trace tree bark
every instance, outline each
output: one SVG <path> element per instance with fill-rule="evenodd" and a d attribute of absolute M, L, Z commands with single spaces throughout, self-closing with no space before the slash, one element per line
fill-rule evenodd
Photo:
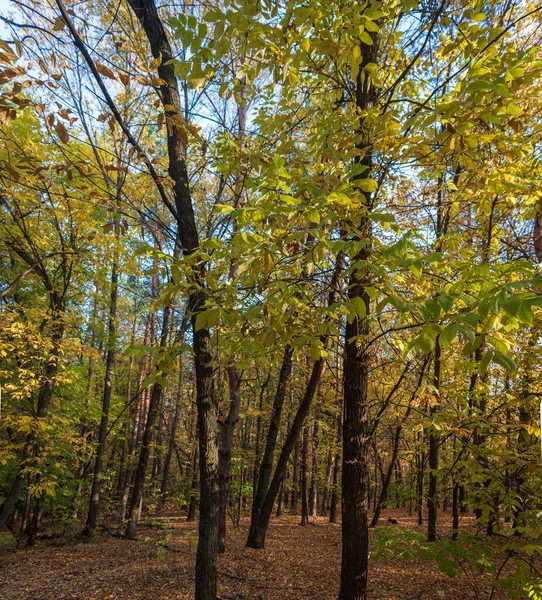
<path fill-rule="evenodd" d="M 371 282 L 369 269 L 354 269 L 350 275 L 347 294 L 350 301 L 362 309 L 348 319 L 345 330 L 345 346 L 343 364 L 344 397 L 343 418 L 342 499 L 342 555 L 339 600 L 365 600 L 367 592 L 368 560 L 368 487 L 369 483 L 368 454 L 370 441 L 368 383 L 370 357 L 367 339 L 369 333 L 371 304 L 366 288 Z M 372 233 L 372 223 L 368 214 L 371 209 L 372 195 L 365 192 L 365 207 L 359 218 L 358 233 L 352 234 L 352 241 L 361 246 L 357 253 L 351 258 L 352 263 L 366 263 L 371 255 Z M 372 147 L 369 133 L 362 118 L 360 125 L 358 147 L 361 153 L 356 163 L 367 168 L 354 178 L 354 183 L 371 176 L 372 164 Z M 356 107 L 362 114 L 373 106 L 376 100 L 376 90 L 369 77 L 358 75 L 356 81 Z M 362 64 L 376 63 L 378 34 L 373 33 L 373 45 L 361 44 Z"/>
<path fill-rule="evenodd" d="M 216 600 L 216 558 L 218 546 L 218 455 L 217 432 L 218 404 L 214 386 L 210 333 L 207 327 L 198 328 L 196 324 L 197 314 L 204 309 L 206 298 L 205 288 L 206 272 L 204 262 L 196 262 L 193 268 L 193 278 L 189 292 L 189 304 L 192 317 L 193 345 L 197 395 L 200 472 L 200 513 L 198 546 L 196 556 L 196 600 Z M 186 160 L 186 149 L 174 116 L 182 117 L 179 89 L 173 63 L 174 55 L 154 0 L 128 0 L 149 41 L 153 57 L 160 60 L 158 75 L 165 82 L 160 87 L 161 100 L 166 117 L 167 142 L 169 165 L 168 173 L 173 183 L 175 207 L 174 212 L 177 222 L 179 240 L 184 254 L 191 255 L 199 248 L 199 238 L 190 189 Z"/>

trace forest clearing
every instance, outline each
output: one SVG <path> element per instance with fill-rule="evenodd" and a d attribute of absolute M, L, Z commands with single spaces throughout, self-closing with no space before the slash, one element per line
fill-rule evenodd
<path fill-rule="evenodd" d="M 542 3 L 517 0 L 0 0 L 0 599 L 128 598 L 217 600 L 337 598 L 341 600 L 542 599 Z"/>

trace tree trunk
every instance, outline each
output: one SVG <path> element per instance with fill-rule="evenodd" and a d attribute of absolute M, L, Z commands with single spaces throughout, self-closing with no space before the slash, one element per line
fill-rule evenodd
<path fill-rule="evenodd" d="M 416 387 L 409 400 L 408 405 L 403 416 L 400 424 L 396 428 L 393 440 L 392 457 L 387 472 L 383 481 L 379 499 L 376 505 L 371 523 L 371 527 L 377 527 L 382 505 L 386 498 L 393 471 L 397 463 L 400 440 L 403 428 L 411 412 L 414 400 L 422 384 L 427 363 L 427 359 L 422 366 Z"/>
<path fill-rule="evenodd" d="M 156 381 L 152 387 L 148 413 L 143 434 L 140 453 L 135 475 L 134 483 L 130 502 L 126 532 L 127 537 L 134 537 L 138 520 L 143 493 L 147 466 L 151 448 L 154 431 L 154 426 L 157 420 L 163 389 L 162 381 Z M 160 341 L 160 345 L 163 349 L 166 345 L 169 328 L 169 321 L 171 313 L 171 307 L 167 305 L 164 309 Z"/>
<path fill-rule="evenodd" d="M 210 332 L 207 327 L 197 328 L 196 315 L 203 310 L 206 301 L 205 284 L 207 279 L 204 262 L 195 262 L 188 297 L 192 321 L 194 360 L 196 376 L 200 473 L 200 513 L 198 546 L 196 556 L 196 583 L 195 600 L 216 600 L 216 558 L 218 546 L 218 455 L 217 432 L 218 403 L 214 387 Z M 173 183 L 174 207 L 168 200 L 164 189 L 160 187 L 159 178 L 155 178 L 162 199 L 176 219 L 180 245 L 186 257 L 198 250 L 200 243 L 190 189 L 186 160 L 186 148 L 179 128 L 170 122 L 166 128 L 169 163 L 168 173 Z M 182 116 L 181 104 L 178 84 L 173 63 L 174 55 L 154 0 L 128 0 L 149 41 L 153 58 L 159 60 L 158 75 L 164 82 L 160 87 L 161 102 L 168 119 L 174 114 Z M 149 163 L 149 171 L 153 165 Z"/>
<path fill-rule="evenodd" d="M 309 468 L 309 435 L 308 428 L 305 428 L 303 432 L 302 455 L 301 484 L 301 502 L 302 506 L 301 521 L 301 525 L 306 525 L 309 521 L 309 501 L 308 496 Z"/>
<path fill-rule="evenodd" d="M 310 378 L 303 398 L 296 414 L 290 431 L 286 439 L 279 458 L 269 488 L 268 492 L 263 503 L 257 520 L 247 540 L 246 546 L 250 548 L 263 548 L 265 544 L 265 538 L 274 503 L 277 496 L 284 473 L 287 467 L 289 458 L 301 432 L 304 421 L 310 409 L 325 364 L 323 359 L 319 359 L 314 363 Z"/>
<path fill-rule="evenodd" d="M 187 522 L 194 522 L 196 517 L 197 503 L 198 474 L 199 471 L 198 466 L 198 452 L 197 449 L 194 453 L 193 468 L 192 473 L 191 492 L 187 516 Z"/>
<path fill-rule="evenodd" d="M 268 491 L 270 479 L 273 467 L 274 456 L 280 425 L 281 416 L 286 392 L 286 388 L 292 369 L 292 359 L 293 351 L 290 346 L 286 346 L 284 352 L 272 409 L 263 457 L 260 466 L 257 483 L 257 487 L 253 503 L 249 536 L 249 540 L 255 536 L 255 529 L 257 525 L 260 510 Z"/>
<path fill-rule="evenodd" d="M 219 452 L 219 469 L 218 473 L 219 481 L 219 516 L 218 539 L 218 552 L 223 553 L 225 549 L 227 510 L 229 499 L 229 484 L 231 465 L 231 458 L 233 446 L 234 429 L 239 417 L 241 399 L 240 394 L 240 386 L 241 382 L 236 366 L 230 366 L 227 370 L 228 375 L 230 402 L 229 412 L 225 422 L 222 426 L 221 439 L 221 446 Z"/>
<path fill-rule="evenodd" d="M 293 462 L 292 489 L 290 509 L 293 513 L 297 510 L 298 496 L 299 466 L 300 456 L 300 443 L 296 441 Z"/>
<path fill-rule="evenodd" d="M 355 313 L 350 315 L 345 328 L 345 344 L 343 364 L 344 398 L 343 417 L 342 502 L 342 555 L 339 600 L 365 600 L 367 591 L 369 537 L 368 524 L 368 488 L 369 484 L 368 453 L 370 442 L 368 386 L 370 356 L 367 339 L 369 332 L 370 299 L 365 287 L 371 284 L 371 271 L 367 269 L 360 270 L 354 269 L 350 275 L 347 293 L 348 299 L 355 307 Z M 366 211 L 371 211 L 372 195 L 365 192 L 364 212 L 360 211 L 360 220 L 356 227 L 359 232 L 352 235 L 352 241 L 361 247 L 351 259 L 352 264 L 368 262 L 371 253 L 372 235 L 372 223 Z M 360 125 L 357 147 L 361 155 L 355 161 L 366 169 L 354 177 L 353 184 L 371 176 L 372 164 L 372 149 L 370 135 L 362 118 Z M 356 81 L 356 107 L 362 114 L 374 105 L 376 98 L 376 88 L 372 85 L 371 78 L 358 74 Z M 375 63 L 378 44 L 378 33 L 373 33 L 373 45 L 361 44 L 362 64 Z"/>
<path fill-rule="evenodd" d="M 178 385 L 175 404 L 174 412 L 170 428 L 168 446 L 165 458 L 160 492 L 161 496 L 161 507 L 165 505 L 167 498 L 167 488 L 171 463 L 176 442 L 176 436 L 181 409 L 183 376 L 183 354 L 179 353 L 179 368 Z M 184 339 L 184 332 L 183 330 L 180 342 Z M 181 325 L 181 329 L 183 329 L 183 325 Z"/>
<path fill-rule="evenodd" d="M 118 289 L 118 255 L 115 249 L 112 266 L 111 279 L 110 304 L 109 308 L 107 353 L 104 386 L 98 444 L 88 515 L 85 530 L 86 535 L 96 529 L 102 478 L 110 406 L 112 389 L 112 384 L 116 346 L 116 324 Z"/>
<path fill-rule="evenodd" d="M 309 500 L 309 516 L 313 517 L 317 517 L 318 491 L 318 427 L 317 416 L 315 419 L 313 430 L 313 440 L 311 456 L 312 465 L 310 493 Z"/>

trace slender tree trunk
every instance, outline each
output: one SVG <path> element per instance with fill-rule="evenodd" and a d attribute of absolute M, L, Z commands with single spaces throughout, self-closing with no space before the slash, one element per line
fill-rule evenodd
<path fill-rule="evenodd" d="M 116 348 L 116 329 L 118 286 L 118 253 L 115 249 L 112 267 L 108 328 L 108 340 L 104 387 L 97 453 L 96 457 L 91 495 L 85 532 L 87 535 L 96 528 L 104 461 L 109 414 L 111 399 L 113 374 Z"/>
<path fill-rule="evenodd" d="M 301 484 L 301 503 L 302 507 L 301 520 L 301 525 L 306 525 L 309 521 L 309 510 L 308 487 L 310 474 L 309 473 L 309 435 L 308 428 L 305 428 L 303 432 L 302 455 Z"/>
<path fill-rule="evenodd" d="M 218 540 L 218 552 L 223 553 L 225 549 L 227 510 L 229 499 L 229 484 L 231 465 L 231 458 L 233 446 L 234 429 L 239 417 L 241 400 L 240 395 L 240 386 L 241 382 L 236 366 L 231 366 L 227 369 L 229 384 L 230 405 L 228 415 L 225 422 L 222 426 L 221 439 L 221 444 L 219 452 L 219 517 Z"/>
<path fill-rule="evenodd" d="M 299 442 L 296 442 L 293 460 L 292 488 L 290 509 L 293 513 L 297 510 L 298 496 L 299 466 L 300 458 L 300 446 Z"/>
<path fill-rule="evenodd" d="M 249 540 L 254 537 L 261 508 L 269 488 L 269 481 L 272 473 L 275 449 L 280 427 L 280 422 L 286 391 L 287 384 L 292 370 L 292 359 L 293 351 L 290 346 L 286 346 L 283 354 L 283 358 L 273 404 L 272 414 L 270 419 L 264 452 L 260 466 L 257 483 L 257 487 L 253 502 Z"/>
<path fill-rule="evenodd" d="M 206 298 L 206 270 L 203 262 L 197 262 L 193 268 L 193 276 L 188 297 L 192 321 L 194 360 L 196 375 L 196 401 L 198 412 L 198 427 L 200 474 L 200 513 L 198 546 L 196 556 L 196 585 L 195 600 L 216 600 L 216 558 L 218 547 L 218 455 L 217 432 L 218 405 L 214 385 L 210 332 L 207 327 L 198 328 L 196 321 L 197 314 L 204 309 Z M 163 201 L 176 218 L 180 245 L 186 256 L 192 255 L 200 246 L 186 163 L 186 147 L 179 129 L 174 122 L 169 122 L 166 129 L 169 164 L 168 173 L 173 183 L 174 207 L 156 177 L 157 186 Z M 158 75 L 164 82 L 160 87 L 161 104 L 170 120 L 172 113 L 182 116 L 179 88 L 174 65 L 174 55 L 154 0 L 128 0 L 149 41 L 153 58 L 159 60 Z"/>
<path fill-rule="evenodd" d="M 325 364 L 322 358 L 314 362 L 310 378 L 303 398 L 296 414 L 290 431 L 286 439 L 277 463 L 269 488 L 268 492 L 263 503 L 257 520 L 254 527 L 251 531 L 246 546 L 252 548 L 263 548 L 265 544 L 265 538 L 274 503 L 278 493 L 283 476 L 287 466 L 290 455 L 302 430 L 304 421 L 309 411 Z"/>
<path fill-rule="evenodd" d="M 163 386 L 160 381 L 156 381 L 153 385 L 149 405 L 148 413 L 143 435 L 137 468 L 136 469 L 127 522 L 126 533 L 127 537 L 134 537 L 138 520 L 143 493 L 147 466 L 151 448 L 155 422 L 156 422 L 163 390 Z M 164 309 L 160 342 L 160 347 L 165 347 L 167 343 L 167 339 L 169 328 L 169 321 L 171 313 L 171 307 L 167 305 Z"/>
<path fill-rule="evenodd" d="M 183 354 L 179 353 L 179 368 L 178 385 L 175 404 L 174 412 L 171 424 L 171 428 L 169 434 L 168 448 L 166 453 L 160 491 L 161 495 L 161 505 L 164 506 L 167 498 L 167 489 L 170 469 L 173 453 L 175 449 L 177 429 L 181 410 L 183 375 Z"/>
<path fill-rule="evenodd" d="M 197 449 L 194 453 L 193 470 L 192 474 L 191 491 L 187 516 L 187 522 L 194 522 L 196 517 L 197 501 L 198 475 L 198 453 Z"/>
<path fill-rule="evenodd" d="M 317 416 L 315 419 L 313 430 L 313 440 L 311 456 L 312 465 L 310 493 L 309 502 L 309 514 L 312 518 L 317 516 L 318 494 L 318 427 Z"/>
<path fill-rule="evenodd" d="M 383 503 L 387 497 L 387 494 L 392 475 L 393 469 L 396 467 L 402 430 L 411 412 L 414 400 L 423 382 L 427 360 L 422 365 L 416 387 L 409 400 L 409 403 L 402 418 L 401 423 L 396 427 L 393 440 L 392 455 L 388 469 L 383 481 L 379 499 L 376 505 L 371 523 L 371 527 L 377 527 Z"/>
<path fill-rule="evenodd" d="M 314 362 L 304 395 L 296 413 L 290 430 L 287 436 L 276 466 L 271 482 L 256 523 L 247 540 L 246 546 L 252 548 L 263 548 L 265 544 L 265 538 L 274 503 L 291 454 L 302 430 L 305 419 L 309 412 L 325 366 L 324 358 L 320 358 Z M 335 268 L 329 287 L 328 306 L 332 306 L 336 302 L 338 295 L 339 280 L 343 270 L 344 258 L 342 253 L 337 256 Z M 326 335 L 319 337 L 323 348 L 327 347 L 329 336 Z"/>

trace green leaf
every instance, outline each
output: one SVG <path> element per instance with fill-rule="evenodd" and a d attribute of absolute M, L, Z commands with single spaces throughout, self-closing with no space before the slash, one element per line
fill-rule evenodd
<path fill-rule="evenodd" d="M 498 364 L 503 367 L 509 371 L 513 372 L 517 370 L 517 366 L 514 360 L 507 355 L 497 351 L 493 353 L 492 361 Z"/>
<path fill-rule="evenodd" d="M 533 321 L 533 317 L 532 313 L 531 306 L 525 302 L 520 301 L 519 308 L 516 316 L 520 322 L 525 323 L 523 324 L 531 325 Z"/>
<path fill-rule="evenodd" d="M 365 32 L 367 31 L 362 31 L 360 34 L 360 39 L 364 44 L 369 45 L 373 45 L 373 40 L 369 33 Z"/>
<path fill-rule="evenodd" d="M 419 277 L 422 275 L 423 263 L 422 259 L 417 259 L 412 262 L 410 266 L 411 271 L 413 272 L 415 276 Z"/>
<path fill-rule="evenodd" d="M 364 299 L 358 296 L 354 296 L 347 304 L 348 318 L 349 323 L 352 323 L 356 317 L 363 319 L 366 315 L 366 305 Z"/>
<path fill-rule="evenodd" d="M 320 224 L 321 220 L 321 217 L 319 211 L 315 208 L 310 208 L 305 214 L 309 221 L 316 224 Z"/>
<path fill-rule="evenodd" d="M 490 351 L 486 352 L 482 358 L 479 364 L 479 372 L 480 376 L 484 376 L 486 374 L 487 370 L 488 367 L 493 358 L 494 354 L 494 352 L 490 350 Z"/>
<path fill-rule="evenodd" d="M 484 340 L 484 336 L 477 336 L 474 341 L 475 342 L 470 342 L 470 341 L 466 343 L 462 350 L 462 354 L 467 355 L 473 354 L 480 346 Z"/>
<path fill-rule="evenodd" d="M 433 299 L 429 299 L 425 302 L 425 306 L 431 317 L 435 320 L 437 320 L 440 316 L 441 309 L 439 304 L 434 300 Z"/>

